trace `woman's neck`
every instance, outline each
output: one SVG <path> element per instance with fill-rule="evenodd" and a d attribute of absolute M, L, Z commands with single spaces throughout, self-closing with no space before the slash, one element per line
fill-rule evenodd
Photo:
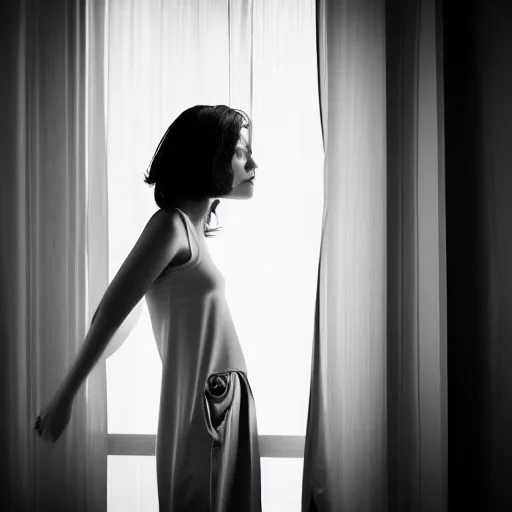
<path fill-rule="evenodd" d="M 202 200 L 196 201 L 188 199 L 174 202 L 174 206 L 185 212 L 198 231 L 201 232 L 204 228 L 211 205 L 214 200 L 209 198 Z"/>

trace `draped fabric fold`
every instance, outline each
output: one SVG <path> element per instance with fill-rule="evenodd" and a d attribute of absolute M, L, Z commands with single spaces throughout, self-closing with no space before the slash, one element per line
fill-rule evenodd
<path fill-rule="evenodd" d="M 8 479 L 2 486 L 2 510 L 45 511 L 49 510 L 106 511 L 106 482 L 107 456 L 105 364 L 98 364 L 75 398 L 70 424 L 56 444 L 44 443 L 32 429 L 37 413 L 50 401 L 72 364 L 83 341 L 106 276 L 105 214 L 106 208 L 103 96 L 103 2 L 26 0 L 1 2 L 2 80 L 0 99 L 2 107 L 2 181 L 0 207 L 0 232 L 2 243 L 0 270 L 1 405 L 2 472 Z"/>
<path fill-rule="evenodd" d="M 253 98 L 253 74 L 254 66 L 253 62 L 254 48 L 254 0 L 247 0 L 240 2 L 233 0 L 228 0 L 229 58 L 229 105 L 245 111 L 252 120 L 253 112 L 252 104 Z"/>
<path fill-rule="evenodd" d="M 438 6 L 434 0 L 394 1 L 316 0 L 319 95 L 325 153 L 324 222 L 318 277 L 309 410 L 304 460 L 302 512 L 321 512 L 361 510 L 446 510 L 446 294 L 443 137 L 442 66 Z"/>
<path fill-rule="evenodd" d="M 404 511 L 410 510 L 442 511 L 447 509 L 447 307 L 444 118 L 443 54 L 441 2 L 434 0 L 392 0 L 387 3 L 387 90 L 388 268 L 388 440 L 389 510 Z"/>
<path fill-rule="evenodd" d="M 323 234 L 319 268 L 312 365 L 310 400 L 304 461 L 302 508 L 304 512 L 315 511 L 386 510 L 386 370 L 385 359 L 386 223 L 385 42 L 384 3 L 380 0 L 364 2 L 323 0 L 317 2 L 317 29 L 320 101 L 325 153 L 324 172 L 325 193 Z"/>
<path fill-rule="evenodd" d="M 248 512 L 261 512 L 261 494 L 260 457 L 255 406 L 251 388 L 246 374 L 238 370 L 230 370 L 225 372 L 212 374 L 208 377 L 205 387 L 203 403 L 206 427 L 212 438 L 210 477 L 210 488 L 211 512 L 236 512 L 242 510 Z"/>

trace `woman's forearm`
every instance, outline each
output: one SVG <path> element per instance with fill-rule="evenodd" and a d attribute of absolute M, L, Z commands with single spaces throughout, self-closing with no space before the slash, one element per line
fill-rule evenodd
<path fill-rule="evenodd" d="M 71 368 L 57 392 L 58 396 L 68 400 L 72 401 L 83 383 L 103 353 L 116 330 L 117 326 L 112 321 L 106 322 L 104 317 L 98 316 L 98 310 L 94 316 L 90 327 L 86 336 L 83 344 Z"/>

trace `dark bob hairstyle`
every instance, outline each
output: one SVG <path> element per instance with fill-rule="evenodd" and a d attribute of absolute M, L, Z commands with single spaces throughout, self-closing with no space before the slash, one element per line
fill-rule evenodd
<path fill-rule="evenodd" d="M 155 187 L 154 195 L 156 204 L 163 209 L 173 207 L 177 199 L 203 200 L 228 195 L 232 190 L 233 174 L 231 163 L 242 128 L 247 128 L 251 138 L 252 122 L 245 112 L 222 105 L 211 106 L 197 105 L 182 112 L 169 127 L 162 138 L 152 159 L 144 182 Z M 213 202 L 207 217 L 206 224 L 210 224 L 211 213 L 214 213 L 219 200 Z M 205 226 L 205 237 L 220 228 L 211 229 Z"/>

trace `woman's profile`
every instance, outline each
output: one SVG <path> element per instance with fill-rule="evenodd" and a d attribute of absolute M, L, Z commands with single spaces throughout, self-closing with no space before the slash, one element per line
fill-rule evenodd
<path fill-rule="evenodd" d="M 211 259 L 205 239 L 218 229 L 210 229 L 210 221 L 220 198 L 247 199 L 252 198 L 256 165 L 252 157 L 252 122 L 244 112 L 223 105 L 211 106 L 197 105 L 182 112 L 167 129 L 157 148 L 144 179 L 145 183 L 154 187 L 155 202 L 159 208 L 149 220 L 136 243 L 107 289 L 95 313 L 83 345 L 72 367 L 51 402 L 39 415 L 34 429 L 45 441 L 56 442 L 69 422 L 74 397 L 116 332 L 141 300 L 145 298 L 150 315 L 153 332 L 162 364 L 162 376 L 156 447 L 156 460 L 160 512 L 210 512 L 210 472 L 212 439 L 205 425 L 204 392 L 208 376 L 232 369 L 247 374 L 246 362 L 224 294 L 224 278 Z"/>

